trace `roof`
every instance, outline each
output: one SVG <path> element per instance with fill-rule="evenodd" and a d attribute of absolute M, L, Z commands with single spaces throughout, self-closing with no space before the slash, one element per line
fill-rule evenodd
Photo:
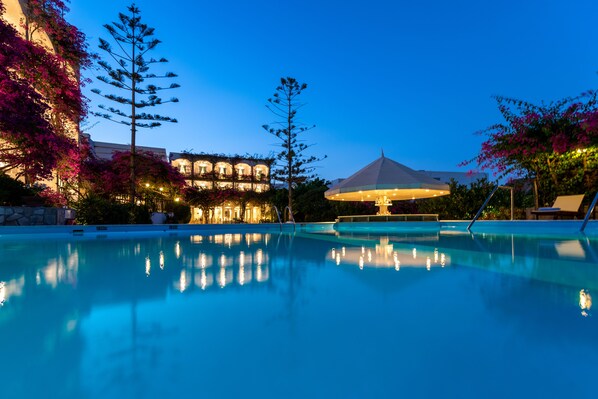
<path fill-rule="evenodd" d="M 92 147 L 95 154 L 99 159 L 111 160 L 115 152 L 126 152 L 131 150 L 131 145 L 104 142 L 92 141 Z M 163 161 L 167 161 L 166 149 L 157 147 L 135 146 L 136 150 L 151 153 L 160 157 Z"/>
<path fill-rule="evenodd" d="M 393 200 L 425 198 L 449 194 L 449 186 L 423 173 L 413 170 L 383 155 L 379 158 L 325 192 L 327 199 L 356 201 L 360 200 L 374 200 L 374 196 L 386 195 Z M 367 194 L 372 195 L 369 199 Z"/>

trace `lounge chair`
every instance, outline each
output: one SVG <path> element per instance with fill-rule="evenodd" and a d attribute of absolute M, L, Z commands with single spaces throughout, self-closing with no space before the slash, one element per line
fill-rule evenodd
<path fill-rule="evenodd" d="M 575 217 L 579 214 L 579 210 L 581 206 L 584 196 L 584 194 L 578 195 L 558 196 L 555 201 L 552 207 L 544 208 L 539 208 L 531 212 L 531 213 L 535 215 L 536 221 L 539 215 L 549 215 L 554 217 L 555 219 L 562 216 L 566 216 Z"/>

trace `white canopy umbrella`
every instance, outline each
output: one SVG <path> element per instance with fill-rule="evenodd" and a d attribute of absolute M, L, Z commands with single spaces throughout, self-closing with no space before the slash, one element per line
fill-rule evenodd
<path fill-rule="evenodd" d="M 436 197 L 450 194 L 449 186 L 423 173 L 411 169 L 395 161 L 385 157 L 383 152 L 381 157 L 331 188 L 325 192 L 325 197 L 330 200 L 347 201 L 375 201 L 375 205 L 379 207 L 378 215 L 389 215 L 388 206 L 392 205 L 392 200 L 407 200 Z"/>

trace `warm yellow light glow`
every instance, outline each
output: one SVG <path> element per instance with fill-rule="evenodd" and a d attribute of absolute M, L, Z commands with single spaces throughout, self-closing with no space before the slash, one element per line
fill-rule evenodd
<path fill-rule="evenodd" d="M 586 317 L 590 314 L 587 312 L 591 309 L 592 303 L 592 299 L 590 294 L 588 290 L 582 289 L 579 294 L 579 305 L 582 311 L 581 314 L 585 317 Z"/>
<path fill-rule="evenodd" d="M 146 276 L 150 277 L 149 276 L 151 271 L 151 262 L 149 256 L 145 258 L 145 270 Z"/>
<path fill-rule="evenodd" d="M 205 270 L 203 270 L 201 271 L 200 284 L 200 288 L 203 290 L 205 290 L 207 285 L 207 275 Z"/>
<path fill-rule="evenodd" d="M 371 250 L 368 250 L 367 259 L 368 257 L 368 262 L 372 262 L 372 254 Z"/>
<path fill-rule="evenodd" d="M 429 271 L 431 268 L 431 261 L 430 257 L 427 257 L 426 262 L 426 269 Z"/>
<path fill-rule="evenodd" d="M 164 255 L 163 251 L 160 251 L 159 256 L 159 268 L 163 270 L 165 265 L 164 256 Z"/>
<path fill-rule="evenodd" d="M 226 258 L 224 254 L 222 254 L 220 258 L 220 263 L 222 267 L 225 267 L 226 265 Z"/>
<path fill-rule="evenodd" d="M 439 258 L 439 254 L 438 249 L 435 248 L 434 251 L 434 263 L 438 263 Z"/>
<path fill-rule="evenodd" d="M 336 259 L 336 250 L 333 248 L 331 251 L 331 257 L 333 260 Z"/>
<path fill-rule="evenodd" d="M 177 241 L 175 244 L 175 255 L 177 259 L 180 258 L 181 254 L 181 251 L 180 242 Z"/>
<path fill-rule="evenodd" d="M 446 258 L 444 253 L 441 253 L 440 258 L 440 262 L 442 267 L 444 267 L 446 263 Z"/>
<path fill-rule="evenodd" d="M 207 265 L 206 256 L 206 255 L 202 253 L 200 256 L 200 267 L 203 269 L 205 269 Z"/>
<path fill-rule="evenodd" d="M 245 261 L 245 255 L 243 251 L 240 251 L 239 260 L 239 264 L 241 268 L 244 267 Z"/>
<path fill-rule="evenodd" d="M 256 260 L 258 265 L 261 265 L 263 261 L 263 254 L 261 249 L 258 249 L 256 253 Z"/>
<path fill-rule="evenodd" d="M 150 187 L 150 185 L 151 184 L 147 183 L 145 185 L 146 188 Z"/>
<path fill-rule="evenodd" d="M 243 266 L 240 266 L 239 269 L 239 275 L 238 280 L 240 285 L 244 285 L 245 281 L 245 271 Z"/>
<path fill-rule="evenodd" d="M 220 288 L 224 288 L 226 284 L 226 270 L 223 266 L 220 270 L 218 279 L 219 283 Z"/>
<path fill-rule="evenodd" d="M 0 306 L 3 306 L 6 301 L 7 297 L 6 289 L 6 285 L 4 281 L 0 282 Z"/>
<path fill-rule="evenodd" d="M 359 258 L 359 267 L 362 271 L 364 267 L 364 258 L 365 257 L 361 256 Z"/>
<path fill-rule="evenodd" d="M 186 275 L 185 270 L 181 270 L 179 280 L 179 289 L 182 294 L 185 290 L 187 286 L 187 279 Z"/>
<path fill-rule="evenodd" d="M 256 268 L 256 275 L 257 281 L 261 282 L 263 277 L 262 269 L 260 264 L 258 264 Z"/>
<path fill-rule="evenodd" d="M 417 257 L 417 249 L 415 248 L 413 248 L 412 253 L 413 259 L 416 259 Z"/>
<path fill-rule="evenodd" d="M 163 187 L 160 187 L 159 190 L 160 191 L 162 192 L 164 190 Z"/>
<path fill-rule="evenodd" d="M 340 254 L 336 254 L 336 259 L 335 257 L 336 262 L 336 265 L 340 265 L 341 261 L 341 259 Z"/>
<path fill-rule="evenodd" d="M 180 202 L 180 198 L 178 196 L 176 199 L 175 197 L 175 202 Z"/>
<path fill-rule="evenodd" d="M 346 248 L 344 247 L 341 248 L 341 253 L 344 258 L 346 255 Z"/>

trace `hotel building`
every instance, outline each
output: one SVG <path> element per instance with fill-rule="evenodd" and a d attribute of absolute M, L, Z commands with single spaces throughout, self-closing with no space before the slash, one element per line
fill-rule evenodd
<path fill-rule="evenodd" d="M 229 189 L 241 192 L 253 192 L 260 193 L 268 191 L 271 187 L 271 178 L 270 171 L 274 160 L 270 158 L 261 158 L 235 155 L 231 156 L 216 154 L 169 153 L 170 163 L 184 176 L 188 186 L 200 189 L 217 189 L 224 190 Z M 270 210 L 268 205 L 254 201 L 249 201 L 244 205 L 237 201 L 226 201 L 221 205 L 205 210 L 198 207 L 192 207 L 192 218 L 191 223 L 229 223 L 242 220 L 249 223 L 257 223 L 270 218 Z"/>

